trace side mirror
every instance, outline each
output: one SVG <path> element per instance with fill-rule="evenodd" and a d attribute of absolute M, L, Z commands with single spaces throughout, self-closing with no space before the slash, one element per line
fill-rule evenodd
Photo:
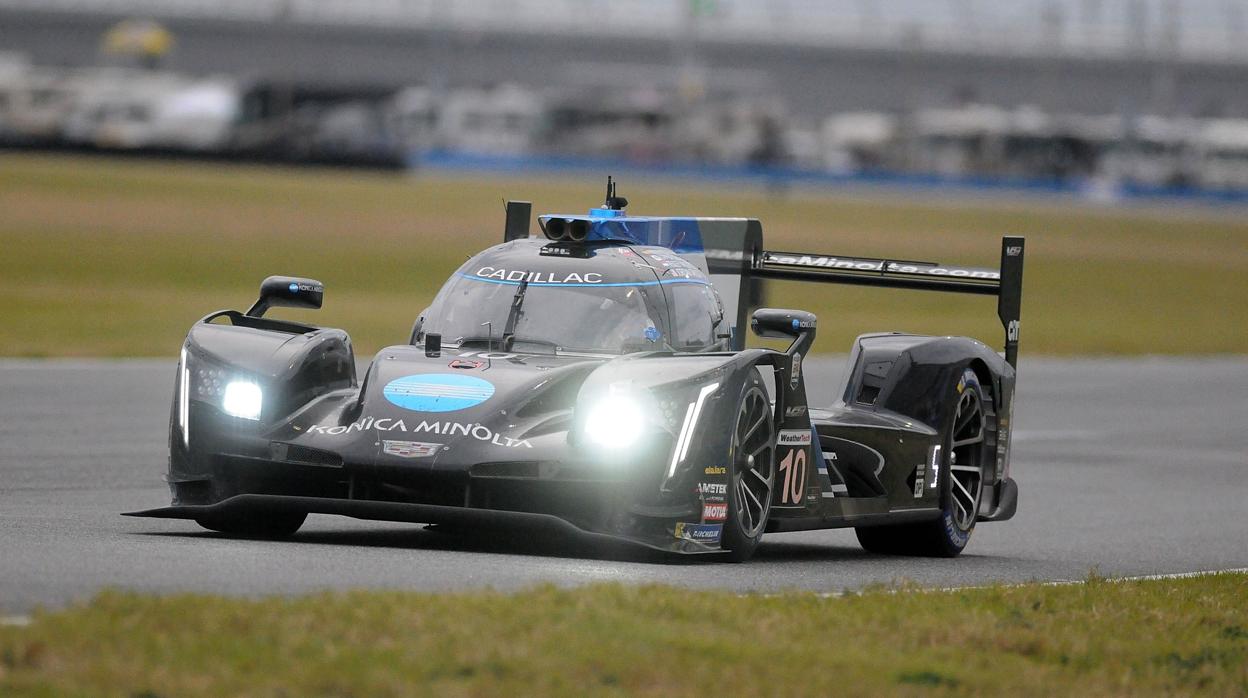
<path fill-rule="evenodd" d="M 321 282 L 311 279 L 282 276 L 269 276 L 261 283 L 259 299 L 246 313 L 247 316 L 260 317 L 271 307 L 288 307 L 318 309 L 322 307 L 324 288 Z"/>
<path fill-rule="evenodd" d="M 794 340 L 804 333 L 814 336 L 817 320 L 815 315 L 806 311 L 782 309 L 760 308 L 753 313 L 751 321 L 751 328 L 756 335 L 766 338 L 777 338 Z"/>

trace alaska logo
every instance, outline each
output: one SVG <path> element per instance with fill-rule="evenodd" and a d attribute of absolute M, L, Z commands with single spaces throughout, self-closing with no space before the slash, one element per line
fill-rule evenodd
<path fill-rule="evenodd" d="M 496 392 L 493 383 L 475 376 L 460 374 L 421 374 L 405 376 L 391 381 L 383 388 L 383 394 L 389 402 L 404 409 L 420 412 L 450 412 L 474 407 L 488 400 Z"/>

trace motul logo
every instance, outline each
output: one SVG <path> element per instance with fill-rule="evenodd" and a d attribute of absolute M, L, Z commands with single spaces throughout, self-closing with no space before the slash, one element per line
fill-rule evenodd
<path fill-rule="evenodd" d="M 709 522 L 725 521 L 727 517 L 727 503 L 708 503 L 703 506 L 703 520 Z"/>

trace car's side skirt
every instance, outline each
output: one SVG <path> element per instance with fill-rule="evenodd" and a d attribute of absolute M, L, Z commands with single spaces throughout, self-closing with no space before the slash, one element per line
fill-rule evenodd
<path fill-rule="evenodd" d="M 773 518 L 768 525 L 767 532 L 783 532 L 898 524 L 938 519 L 941 512 L 939 508 L 923 508 L 892 512 L 879 512 L 813 517 L 789 518 Z"/>

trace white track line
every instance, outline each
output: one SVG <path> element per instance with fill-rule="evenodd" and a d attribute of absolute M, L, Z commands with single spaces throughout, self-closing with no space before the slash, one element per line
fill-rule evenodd
<path fill-rule="evenodd" d="M 992 584 L 910 589 L 890 589 L 889 593 L 917 592 L 921 593 L 950 592 L 996 588 L 1015 588 L 1033 585 L 1044 586 L 1070 586 L 1090 583 L 1088 579 L 1068 579 L 1066 580 L 1036 581 L 1002 584 Z M 1097 578 L 1097 581 L 1116 583 L 1194 578 L 1227 574 L 1248 574 L 1248 568 L 1231 568 L 1219 570 L 1207 570 L 1190 572 Z M 836 598 L 857 592 L 851 591 L 839 591 L 837 592 L 822 592 L 815 595 L 823 598 Z"/>

